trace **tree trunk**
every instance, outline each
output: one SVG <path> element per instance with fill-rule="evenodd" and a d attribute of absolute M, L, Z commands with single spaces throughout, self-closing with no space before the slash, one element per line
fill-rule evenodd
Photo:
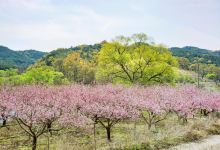
<path fill-rule="evenodd" d="M 96 150 L 96 124 L 95 122 L 93 127 L 94 137 L 94 149 Z"/>
<path fill-rule="evenodd" d="M 2 126 L 5 127 L 6 125 L 7 120 L 3 118 Z"/>
<path fill-rule="evenodd" d="M 134 123 L 134 130 L 133 128 L 134 132 L 133 135 L 135 140 L 136 138 L 136 120 Z"/>
<path fill-rule="evenodd" d="M 51 136 L 52 136 L 52 123 L 50 122 L 47 123 L 47 128 Z"/>
<path fill-rule="evenodd" d="M 111 128 L 110 127 L 106 127 L 107 137 L 108 142 L 111 142 Z"/>
<path fill-rule="evenodd" d="M 47 146 L 48 150 L 50 149 L 50 136 L 47 136 L 48 140 Z"/>
<path fill-rule="evenodd" d="M 152 124 L 150 123 L 148 123 L 148 130 L 150 130 L 152 126 Z"/>
<path fill-rule="evenodd" d="M 183 120 L 183 124 L 187 124 L 188 121 L 186 117 L 184 117 Z"/>
<path fill-rule="evenodd" d="M 32 150 L 36 150 L 37 146 L 37 138 L 38 137 L 34 136 L 32 138 L 33 142 L 32 140 Z"/>

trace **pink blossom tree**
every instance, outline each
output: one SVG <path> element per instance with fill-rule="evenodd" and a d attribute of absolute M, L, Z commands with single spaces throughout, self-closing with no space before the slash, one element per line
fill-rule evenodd
<path fill-rule="evenodd" d="M 28 135 L 32 137 L 32 150 L 36 150 L 38 137 L 47 132 L 52 132 L 52 124 L 57 121 L 58 123 L 61 122 L 63 123 L 67 116 L 69 120 L 73 118 L 75 122 L 77 120 L 75 116 L 71 116 L 71 118 L 67 114 L 68 110 L 70 110 L 66 108 L 73 106 L 68 98 L 69 94 L 64 91 L 60 88 L 51 87 L 35 86 L 25 86 L 21 87 L 13 88 L 13 92 L 8 93 L 13 95 L 13 99 L 8 102 L 8 108 L 16 113 L 15 114 L 14 118 L 19 125 Z"/>
<path fill-rule="evenodd" d="M 148 126 L 148 129 L 151 129 L 152 126 L 157 124 L 162 121 L 165 120 L 170 111 L 170 102 L 172 98 L 171 96 L 173 91 L 174 90 L 170 87 L 164 86 L 151 86 L 149 87 L 142 87 L 136 88 L 136 90 L 132 89 L 136 92 L 133 93 L 137 96 L 134 96 L 133 102 L 138 110 L 139 110 L 141 118 L 145 121 Z"/>
<path fill-rule="evenodd" d="M 53 101 L 52 96 L 51 98 L 52 94 L 49 88 L 36 86 L 25 86 L 23 87 L 14 88 L 12 92 L 13 92 L 14 99 L 11 100 L 9 105 L 10 109 L 14 111 L 15 113 L 14 119 L 16 120 L 19 125 L 28 135 L 32 137 L 32 150 L 35 150 L 37 146 L 37 140 L 39 136 L 48 131 L 47 129 L 48 125 L 48 120 L 53 120 L 54 116 L 54 110 L 53 112 L 54 106 L 50 103 Z M 58 110 L 56 110 L 58 115 Z"/>
<path fill-rule="evenodd" d="M 206 116 L 207 115 L 211 112 L 216 111 L 220 109 L 220 98 L 219 94 L 202 89 L 195 87 L 197 86 L 191 85 L 185 85 L 183 86 L 175 87 L 175 89 L 172 95 L 172 98 L 170 102 L 171 110 L 176 113 L 179 119 L 179 120 L 183 120 L 183 122 L 187 122 L 187 118 L 193 118 L 199 112 L 204 115 Z"/>
<path fill-rule="evenodd" d="M 138 117 L 138 113 L 136 109 L 132 106 L 130 101 L 127 98 L 128 94 L 123 86 L 105 85 L 98 85 L 94 87 L 92 87 L 89 92 L 88 90 L 84 98 L 85 103 L 82 107 L 81 111 L 94 121 L 95 121 L 101 124 L 101 126 L 105 128 L 106 129 L 107 139 L 109 141 L 111 141 L 111 133 L 112 127 L 121 121 L 127 119 L 132 119 Z"/>
<path fill-rule="evenodd" d="M 206 116 L 208 116 L 210 113 L 219 111 L 220 109 L 220 94 L 215 92 L 211 92 L 206 90 L 200 90 L 200 92 L 198 96 L 197 97 L 197 102 L 196 100 L 197 108 L 199 111 L 200 109 L 200 114 Z"/>
<path fill-rule="evenodd" d="M 2 120 L 2 127 L 6 127 L 6 124 L 8 119 L 11 115 L 10 114 L 10 110 L 8 108 L 8 100 L 12 99 L 12 98 L 8 93 L 10 92 L 10 88 L 8 87 L 2 87 L 0 90 L 0 117 Z"/>
<path fill-rule="evenodd" d="M 87 101 L 84 101 L 87 91 L 87 86 L 79 85 L 70 85 L 66 86 L 63 86 L 59 87 L 59 91 L 60 95 L 58 97 L 60 98 L 58 106 L 62 109 L 62 117 L 58 118 L 60 119 L 58 120 L 61 125 L 73 125 L 78 127 L 82 127 L 85 126 L 90 123 L 90 120 L 80 111 L 82 107 L 86 104 Z"/>

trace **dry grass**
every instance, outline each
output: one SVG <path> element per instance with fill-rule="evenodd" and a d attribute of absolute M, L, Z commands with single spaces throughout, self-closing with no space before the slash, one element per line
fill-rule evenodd
<path fill-rule="evenodd" d="M 135 123 L 129 121 L 120 123 L 115 126 L 112 131 L 112 143 L 107 142 L 105 130 L 101 126 L 97 126 L 96 146 L 98 150 L 118 149 L 147 149 L 151 150 L 155 149 L 163 149 L 181 143 L 195 140 L 206 137 L 209 134 L 220 134 L 220 122 L 217 121 L 211 118 L 213 117 L 202 118 L 198 118 L 190 119 L 187 124 L 182 124 L 177 121 L 177 117 L 174 115 L 170 115 L 167 119 L 159 124 L 150 131 L 148 130 L 146 125 L 141 120 Z M 54 150 L 88 150 L 95 149 L 94 144 L 94 140 L 93 136 L 92 129 L 88 129 L 86 130 L 73 128 L 69 128 L 56 133 L 51 137 L 47 135 L 40 137 L 38 145 L 38 150 L 47 150 L 49 145 L 49 149 Z M 25 149 L 30 150 L 31 140 L 18 126 L 11 126 L 9 130 L 5 128 L 0 128 L 0 150 L 12 150 L 19 149 L 23 150 Z"/>

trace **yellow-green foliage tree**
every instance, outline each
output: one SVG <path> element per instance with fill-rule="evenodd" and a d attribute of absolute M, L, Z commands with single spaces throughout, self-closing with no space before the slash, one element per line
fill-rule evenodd
<path fill-rule="evenodd" d="M 86 84 L 91 83 L 95 80 L 95 74 L 94 72 L 95 64 L 87 60 L 81 58 L 79 52 L 74 52 L 72 53 L 71 53 L 64 58 L 63 63 L 63 70 L 64 74 L 70 81 L 79 82 Z"/>
<path fill-rule="evenodd" d="M 185 70 L 189 70 L 190 65 L 190 61 L 186 58 L 182 57 L 177 57 L 177 60 L 180 68 Z"/>
<path fill-rule="evenodd" d="M 8 69 L 6 70 L 0 70 L 0 85 L 3 85 L 8 83 L 11 82 L 12 79 L 10 78 L 18 75 L 18 70 L 16 69 Z"/>
<path fill-rule="evenodd" d="M 52 85 L 57 84 L 63 84 L 68 82 L 68 81 L 64 76 L 62 72 L 58 72 L 54 70 L 54 68 L 46 66 L 42 67 L 36 68 L 32 68 L 21 75 L 22 77 L 23 82 L 26 84 L 48 84 Z"/>
<path fill-rule="evenodd" d="M 4 71 L 0 71 L 0 85 L 21 85 L 38 84 L 49 85 L 60 84 L 64 84 L 68 83 L 68 81 L 64 76 L 62 72 L 58 72 L 54 70 L 54 68 L 46 66 L 42 66 L 42 67 L 35 68 L 31 68 L 25 71 L 24 73 L 18 74 L 15 69 L 12 69 Z"/>
<path fill-rule="evenodd" d="M 76 52 L 74 52 L 70 54 L 64 59 L 63 64 L 64 68 L 64 72 L 67 78 L 73 81 L 77 81 L 79 76 L 80 69 L 80 65 L 81 61 L 82 61 L 80 57 L 80 53 Z"/>
<path fill-rule="evenodd" d="M 143 84 L 159 83 L 168 82 L 173 82 L 175 74 L 174 68 L 177 64 L 176 60 L 169 51 L 168 49 L 161 45 L 152 45 L 147 43 L 147 36 L 144 34 L 136 34 L 130 37 L 125 37 L 121 36 L 116 38 L 113 42 L 109 42 L 104 43 L 102 48 L 98 55 L 98 66 L 96 76 L 98 80 L 103 82 L 107 81 L 107 82 L 111 81 L 112 82 L 132 84 L 134 83 Z"/>

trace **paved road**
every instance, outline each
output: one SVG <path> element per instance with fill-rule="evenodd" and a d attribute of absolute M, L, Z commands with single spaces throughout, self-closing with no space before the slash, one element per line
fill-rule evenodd
<path fill-rule="evenodd" d="M 211 136 L 207 138 L 197 142 L 195 142 L 183 144 L 180 145 L 169 149 L 170 150 L 220 150 L 220 135 L 213 135 L 215 136 Z"/>

